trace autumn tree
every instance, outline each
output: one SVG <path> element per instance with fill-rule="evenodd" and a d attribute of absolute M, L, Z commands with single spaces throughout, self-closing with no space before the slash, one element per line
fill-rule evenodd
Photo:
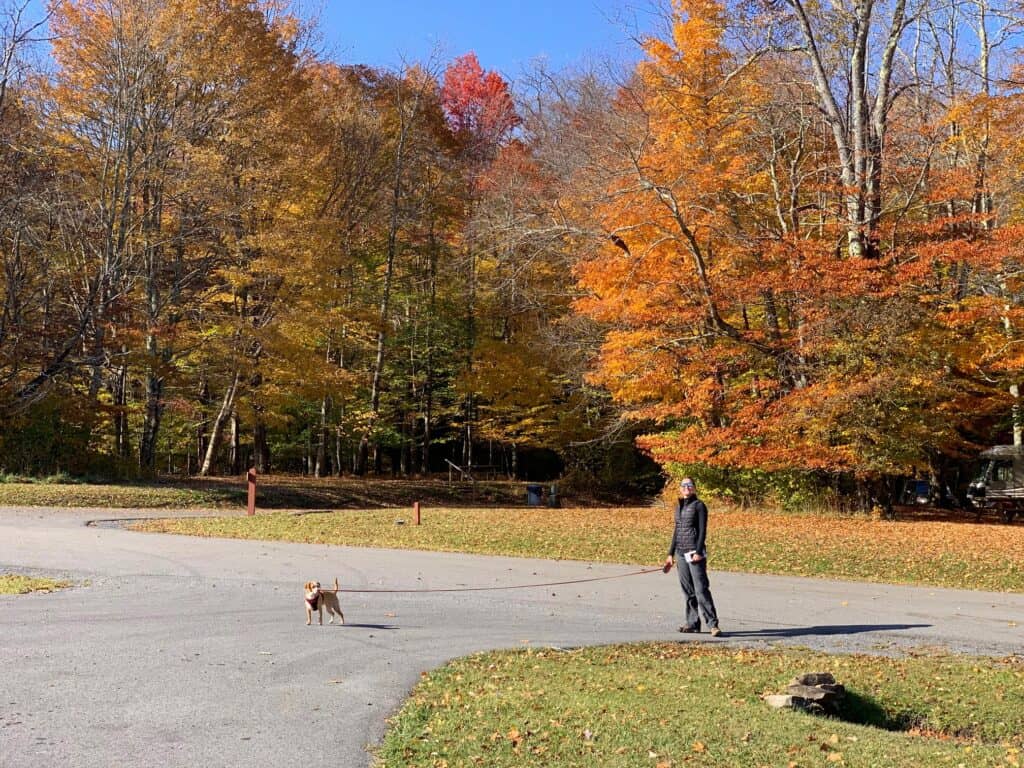
<path fill-rule="evenodd" d="M 735 18 L 717 3 L 675 2 L 671 38 L 646 42 L 646 59 L 609 100 L 610 108 L 592 111 L 581 125 L 580 160 L 552 212 L 561 217 L 565 242 L 578 253 L 577 277 L 586 294 L 576 308 L 605 327 L 604 342 L 592 379 L 609 390 L 632 419 L 660 427 L 640 442 L 660 461 L 728 468 L 814 470 L 871 479 L 924 469 L 963 450 L 969 434 L 1007 402 L 967 358 L 976 353 L 952 322 L 967 293 L 978 292 L 1006 253 L 990 229 L 964 225 L 979 213 L 969 203 L 936 208 L 933 195 L 951 192 L 954 176 L 938 173 L 935 158 L 945 145 L 929 121 L 917 118 L 913 107 L 936 97 L 930 84 L 903 82 L 899 100 L 889 70 L 843 94 L 857 102 L 831 114 L 822 105 L 840 82 L 815 79 L 816 28 L 794 25 L 799 44 L 789 50 L 765 32 L 737 44 Z M 879 51 L 882 70 L 890 66 L 907 23 L 905 9 L 896 5 L 880 36 L 841 38 L 859 73 L 857 56 Z M 966 263 L 975 280 L 955 285 Z M 966 201 L 979 195 L 961 186 L 955 195 Z M 870 14 L 851 21 L 859 30 L 873 18 Z M 563 99 L 567 114 L 579 114 L 575 105 Z"/>
<path fill-rule="evenodd" d="M 630 69 L 553 73 L 539 66 L 522 81 L 518 98 L 507 81 L 467 53 L 435 76 L 432 65 L 411 65 L 392 71 L 326 61 L 306 46 L 307 25 L 284 0 L 61 0 L 51 5 L 52 74 L 39 77 L 23 56 L 41 31 L 9 2 L 0 16 L 0 409 L 6 458 L 33 471 L 94 466 L 117 471 L 240 472 L 244 462 L 311 473 L 430 472 L 445 458 L 466 466 L 501 465 L 516 474 L 523 449 L 549 447 L 594 469 L 593 446 L 643 433 L 638 444 L 664 465 L 699 464 L 722 472 L 803 472 L 859 484 L 866 498 L 904 472 L 940 471 L 988 441 L 1024 434 L 1018 396 L 1024 361 L 1020 356 L 1021 80 L 1008 53 L 1020 26 L 1020 10 L 989 1 L 867 0 L 851 6 L 674 0 L 665 35 L 642 41 L 642 62 Z"/>
<path fill-rule="evenodd" d="M 105 388 L 112 400 L 117 454 L 127 456 L 129 431 L 126 387 L 132 365 L 143 375 L 145 392 L 138 448 L 139 466 L 152 470 L 168 385 L 189 351 L 186 322 L 197 320 L 196 303 L 210 288 L 217 267 L 234 264 L 248 271 L 260 254 L 245 243 L 255 233 L 248 227 L 258 206 L 255 195 L 281 192 L 260 186 L 257 167 L 271 142 L 289 141 L 277 127 L 298 84 L 296 61 L 285 27 L 272 27 L 263 12 L 252 4 L 156 3 L 125 0 L 116 3 L 62 2 L 53 6 L 54 54 L 58 68 L 51 95 L 53 124 L 68 196 L 80 202 L 75 218 L 62 228 L 70 250 L 82 253 L 83 280 L 95 286 L 93 306 L 79 310 L 87 316 L 92 373 L 87 392 L 95 400 Z"/>
<path fill-rule="evenodd" d="M 29 63 L 35 45 L 43 38 L 42 20 L 31 18 L 27 2 L 4 2 L 0 8 L 0 268 L 0 417 L 15 418 L 49 395 L 55 382 L 84 363 L 79 344 L 86 331 L 84 316 L 74 314 L 71 305 L 75 287 L 68 279 L 64 254 L 58 253 L 53 221 L 65 202 L 56 190 L 54 164 L 47 154 L 42 115 L 33 88 L 33 69 Z"/>
<path fill-rule="evenodd" d="M 475 359 L 478 353 L 478 332 L 480 309 L 480 267 L 488 262 L 487 245 L 479 240 L 473 220 L 478 214 L 487 215 L 486 202 L 482 197 L 484 177 L 520 121 L 510 94 L 507 82 L 496 72 L 483 70 L 475 54 L 471 52 L 454 60 L 444 72 L 441 99 L 449 125 L 457 142 L 464 176 L 466 209 L 470 219 L 462 233 L 466 291 L 466 375 L 462 380 L 467 386 L 464 395 L 462 464 L 470 468 L 474 462 L 473 450 L 478 403 L 473 384 Z"/>

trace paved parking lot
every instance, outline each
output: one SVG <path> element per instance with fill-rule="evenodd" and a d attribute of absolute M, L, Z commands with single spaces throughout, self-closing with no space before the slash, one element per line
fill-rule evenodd
<path fill-rule="evenodd" d="M 631 573 L 635 567 L 432 553 L 206 539 L 133 533 L 114 526 L 85 526 L 90 519 L 125 516 L 125 511 L 0 509 L 0 570 L 71 578 L 77 587 L 56 593 L 0 598 L 0 765 L 4 768 L 155 766 L 366 766 L 371 761 L 365 748 L 380 741 L 386 721 L 424 671 L 469 652 L 496 648 L 678 639 L 681 608 L 676 575 L 651 574 L 582 584 L 488 592 L 342 595 L 347 626 L 305 626 L 301 584 L 311 578 L 363 589 L 508 586 Z M 765 646 L 779 644 L 882 653 L 910 646 L 942 646 L 957 651 L 1004 656 L 1024 648 L 1024 596 L 711 572 L 725 637 L 686 636 L 687 641 Z M 664 556 L 652 551 L 652 564 Z"/>

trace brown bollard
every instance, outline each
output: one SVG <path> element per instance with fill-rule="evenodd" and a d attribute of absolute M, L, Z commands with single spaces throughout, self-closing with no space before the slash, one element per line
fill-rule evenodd
<path fill-rule="evenodd" d="M 257 476 L 256 467 L 248 469 L 247 476 L 248 493 L 247 510 L 247 516 L 255 515 L 256 491 Z"/>
<path fill-rule="evenodd" d="M 421 522 L 420 507 L 420 502 L 416 501 L 413 506 L 414 516 L 414 524 L 418 526 Z"/>

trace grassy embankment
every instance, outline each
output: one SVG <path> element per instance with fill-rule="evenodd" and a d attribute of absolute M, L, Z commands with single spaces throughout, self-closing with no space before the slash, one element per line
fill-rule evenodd
<path fill-rule="evenodd" d="M 1024 664 L 1021 659 L 990 660 L 948 656 L 892 658 L 822 654 L 795 650 L 763 652 L 685 643 L 588 648 L 567 652 L 551 650 L 489 653 L 463 658 L 425 676 L 392 722 L 377 758 L 381 766 L 487 766 L 491 768 L 530 766 L 607 766 L 617 768 L 667 768 L 675 766 L 734 768 L 830 766 L 896 768 L 929 766 L 1018 768 L 1024 746 L 1024 713 L 1019 692 L 1024 688 Z M 760 695 L 781 692 L 796 673 L 830 670 L 849 691 L 841 719 L 768 709 Z"/>

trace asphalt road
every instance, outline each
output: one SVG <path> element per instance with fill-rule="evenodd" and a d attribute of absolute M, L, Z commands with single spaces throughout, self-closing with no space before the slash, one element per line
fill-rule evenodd
<path fill-rule="evenodd" d="M 418 552 L 187 538 L 84 525 L 89 520 L 126 515 L 124 511 L 0 508 L 0 570 L 71 578 L 77 587 L 55 593 L 0 598 L 0 768 L 220 767 L 365 766 L 371 762 L 366 748 L 380 742 L 386 723 L 424 671 L 474 651 L 510 647 L 571 646 L 649 640 L 678 641 L 682 610 L 676 576 L 657 573 L 573 585 L 465 593 L 342 595 L 347 626 L 305 626 L 302 584 L 311 579 L 365 589 L 507 586 L 631 573 L 635 567 Z M 945 647 L 955 651 L 1002 656 L 1024 648 L 1024 596 L 713 572 L 712 586 L 725 634 L 721 638 L 687 635 L 684 641 L 767 646 L 781 644 L 833 650 L 884 653 L 912 646 Z"/>

